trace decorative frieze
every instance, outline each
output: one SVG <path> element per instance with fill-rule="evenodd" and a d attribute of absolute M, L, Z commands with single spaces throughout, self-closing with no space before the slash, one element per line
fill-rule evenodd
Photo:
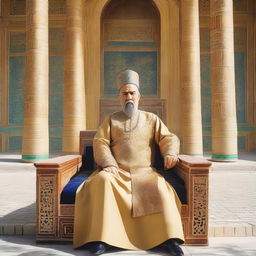
<path fill-rule="evenodd" d="M 104 29 L 105 35 L 105 40 L 108 41 L 154 41 L 157 34 L 156 32 L 157 26 L 156 28 L 156 23 L 148 23 L 136 22 L 138 23 L 130 22 L 122 22 L 118 24 L 116 23 L 107 22 L 103 25 L 105 26 L 105 31 Z"/>

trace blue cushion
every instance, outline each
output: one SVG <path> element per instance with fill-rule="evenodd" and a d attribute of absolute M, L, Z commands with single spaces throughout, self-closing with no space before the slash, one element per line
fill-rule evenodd
<path fill-rule="evenodd" d="M 61 194 L 61 204 L 74 204 L 75 202 L 76 191 L 81 184 L 88 178 L 94 169 L 96 169 L 93 156 L 93 150 L 92 146 L 86 146 L 84 150 L 84 154 L 82 157 L 82 165 L 79 173 L 74 176 L 68 183 L 64 188 Z M 174 172 L 170 170 L 171 171 L 158 171 L 173 187 L 177 193 L 180 200 L 183 204 L 187 202 L 187 196 L 185 185 L 183 180 Z M 156 154 L 154 166 L 157 170 L 163 170 L 164 168 L 163 159 L 160 152 L 159 148 L 156 149 Z"/>
<path fill-rule="evenodd" d="M 61 194 L 61 204 L 74 204 L 75 202 L 76 191 L 80 185 L 81 184 L 90 176 L 91 172 L 85 171 L 81 171 L 71 179 L 67 185 L 64 188 Z M 170 170 L 171 171 L 159 171 L 160 174 L 165 177 L 165 178 L 173 187 L 182 203 L 187 203 L 186 188 L 185 189 L 184 181 L 175 173 Z"/>
<path fill-rule="evenodd" d="M 92 172 L 89 172 L 81 171 L 70 180 L 64 188 L 61 193 L 61 198 L 60 203 L 63 204 L 74 204 L 75 201 L 76 191 L 81 184 L 88 178 L 91 173 Z"/>

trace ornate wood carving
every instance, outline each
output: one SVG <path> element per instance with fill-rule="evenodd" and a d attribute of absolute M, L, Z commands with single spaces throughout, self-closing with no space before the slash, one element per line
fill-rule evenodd
<path fill-rule="evenodd" d="M 233 7 L 234 11 L 239 12 L 243 12 L 247 11 L 247 0 L 233 0 Z"/>
<path fill-rule="evenodd" d="M 193 192 L 192 207 L 193 205 L 192 214 L 192 232 L 193 236 L 198 236 L 207 235 L 208 217 L 208 184 L 207 177 L 200 177 L 197 176 L 193 177 Z"/>
<path fill-rule="evenodd" d="M 199 11 L 200 15 L 210 15 L 210 0 L 200 0 L 199 5 Z"/>
<path fill-rule="evenodd" d="M 72 156 L 63 156 L 43 161 L 34 165 L 37 167 L 37 206 L 38 212 L 37 241 L 71 241 L 73 236 L 74 210 L 74 205 L 63 204 L 59 206 L 58 202 L 61 191 L 61 184 L 67 179 L 66 172 L 68 172 L 70 179 L 74 173 L 74 166 L 80 167 L 81 157 L 70 155 Z M 176 173 L 182 177 L 185 182 L 186 187 L 189 197 L 188 204 L 182 204 L 181 214 L 186 244 L 201 245 L 205 245 L 208 243 L 207 239 L 208 235 L 207 231 L 208 227 L 208 173 L 211 163 L 201 158 L 183 155 L 179 155 L 180 160 L 179 163 L 175 168 Z M 81 145 L 90 143 L 96 131 L 91 130 L 80 132 L 80 141 Z"/>
<path fill-rule="evenodd" d="M 66 0 L 50 0 L 49 3 L 49 14 L 65 14 L 66 10 Z"/>
<path fill-rule="evenodd" d="M 56 202 L 54 196 L 54 192 L 56 189 L 56 179 L 54 175 L 49 176 L 39 175 L 38 190 L 39 195 L 38 198 L 39 202 L 38 203 L 38 230 L 40 234 L 55 234 L 55 222 L 54 213 Z"/>
<path fill-rule="evenodd" d="M 63 216 L 74 216 L 74 205 L 66 204 L 62 204 L 60 207 L 60 215 Z"/>
<path fill-rule="evenodd" d="M 74 219 L 72 218 L 61 218 L 60 221 L 60 230 L 61 238 L 72 238 L 73 236 L 73 232 L 74 232 L 73 228 L 75 227 L 73 227 Z"/>
<path fill-rule="evenodd" d="M 10 14 L 13 15 L 25 15 L 26 13 L 26 0 L 10 0 Z"/>

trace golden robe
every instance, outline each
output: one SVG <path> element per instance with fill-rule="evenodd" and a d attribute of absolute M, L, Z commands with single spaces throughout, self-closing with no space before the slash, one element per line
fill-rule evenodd
<path fill-rule="evenodd" d="M 171 238 L 177 238 L 184 241 L 180 214 L 181 204 L 176 193 L 172 187 L 152 166 L 154 162 L 155 144 L 158 143 L 162 155 L 176 155 L 179 150 L 179 141 L 176 135 L 169 132 L 167 128 L 157 116 L 149 112 L 139 111 L 129 120 L 123 112 L 114 113 L 105 120 L 95 136 L 93 143 L 95 160 L 99 167 L 77 190 L 75 208 L 74 237 L 74 247 L 79 247 L 86 243 L 94 241 L 101 241 L 117 247 L 129 249 L 149 249 Z M 119 177 L 111 173 L 99 170 L 109 166 L 119 167 Z"/>

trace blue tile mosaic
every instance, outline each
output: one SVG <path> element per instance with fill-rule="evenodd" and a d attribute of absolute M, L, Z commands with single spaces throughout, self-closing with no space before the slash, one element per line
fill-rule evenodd
<path fill-rule="evenodd" d="M 246 150 L 247 146 L 246 145 L 246 136 L 238 136 L 238 149 L 241 150 Z"/>
<path fill-rule="evenodd" d="M 60 137 L 50 137 L 49 142 L 49 146 L 50 152 L 58 152 L 62 150 L 62 138 Z"/>
<path fill-rule="evenodd" d="M 202 116 L 202 120 L 203 124 L 207 124 L 205 123 L 211 124 L 211 80 L 210 73 L 211 75 L 210 68 L 210 54 L 201 54 L 200 58 L 201 64 L 201 92 Z"/>
<path fill-rule="evenodd" d="M 50 28 L 49 31 L 49 51 L 52 52 L 63 52 L 64 50 L 64 44 L 65 40 L 64 35 L 64 29 L 62 28 Z"/>
<path fill-rule="evenodd" d="M 10 54 L 15 53 L 24 53 L 26 50 L 26 33 L 24 33 L 10 32 L 10 39 L 9 50 Z"/>
<path fill-rule="evenodd" d="M 203 136 L 203 151 L 206 152 L 211 152 L 212 146 L 212 140 L 211 136 Z"/>
<path fill-rule="evenodd" d="M 52 125 L 61 125 L 62 127 L 63 121 L 63 99 L 64 77 L 64 57 L 62 56 L 50 56 L 49 67 L 49 120 L 49 124 Z"/>
<path fill-rule="evenodd" d="M 9 93 L 8 98 L 9 98 L 8 102 L 9 106 L 9 124 L 23 124 L 24 106 L 23 107 L 24 95 L 24 88 L 23 90 L 24 82 L 24 69 L 25 57 L 23 56 L 10 56 L 9 59 Z"/>
<path fill-rule="evenodd" d="M 9 136 L 8 141 L 8 150 L 13 151 L 21 151 L 22 147 L 22 136 Z"/>
<path fill-rule="evenodd" d="M 117 86 L 116 79 L 119 72 L 123 70 L 128 68 L 134 70 L 139 73 L 140 77 L 140 88 L 142 95 L 157 95 L 158 72 L 157 67 L 157 52 L 155 51 L 146 52 L 120 51 L 106 51 L 104 54 L 104 95 L 117 95 Z"/>
<path fill-rule="evenodd" d="M 235 52 L 235 72 L 236 92 L 236 102 L 237 118 L 237 122 L 240 123 L 245 123 L 247 120 L 246 115 L 247 117 L 247 108 L 246 87 L 246 60 L 245 53 L 243 52 Z"/>

